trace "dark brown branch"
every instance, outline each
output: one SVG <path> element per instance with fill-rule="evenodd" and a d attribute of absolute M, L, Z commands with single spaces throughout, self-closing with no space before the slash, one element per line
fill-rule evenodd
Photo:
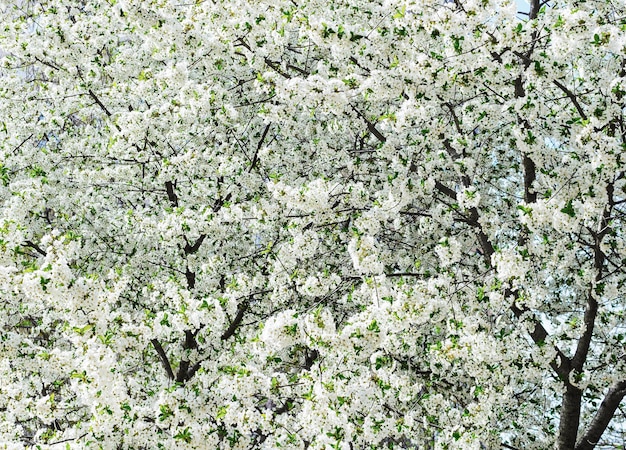
<path fill-rule="evenodd" d="M 109 118 L 112 114 L 100 100 L 92 90 L 90 89 L 88 92 L 90 96 L 96 103 L 105 113 Z"/>
<path fill-rule="evenodd" d="M 168 376 L 171 380 L 175 380 L 175 376 L 171 367 L 171 365 L 163 348 L 160 343 L 157 339 L 152 339 L 151 342 L 157 353 Z"/>
<path fill-rule="evenodd" d="M 230 200 L 232 196 L 232 193 L 228 193 L 224 198 L 219 198 L 215 203 L 213 207 L 213 212 L 218 212 L 224 204 Z"/>
<path fill-rule="evenodd" d="M 176 375 L 176 382 L 179 383 L 183 383 L 189 379 L 187 377 L 188 373 L 189 361 L 184 359 L 180 361 L 179 368 Z"/>
<path fill-rule="evenodd" d="M 182 383 L 190 379 L 189 370 L 188 371 L 190 362 L 185 359 L 181 359 L 179 367 L 176 376 L 176 382 Z M 185 330 L 185 340 L 183 344 L 183 348 L 185 351 L 197 348 L 197 343 L 195 337 L 195 333 L 189 330 Z"/>
<path fill-rule="evenodd" d="M 439 136 L 441 140 L 442 138 L 442 142 L 444 146 L 444 147 L 450 156 L 454 159 L 456 159 L 460 157 L 459 153 L 454 149 L 450 143 L 450 140 L 445 138 L 443 134 Z"/>
<path fill-rule="evenodd" d="M 28 240 L 26 241 L 25 242 L 25 246 L 29 247 L 33 249 L 38 253 L 43 256 L 45 256 L 48 254 L 36 244 L 29 240 Z"/>
<path fill-rule="evenodd" d="M 55 70 L 61 70 L 60 67 L 59 67 L 52 63 L 39 58 L 40 57 L 35 57 L 35 60 Z"/>
<path fill-rule="evenodd" d="M 530 310 L 524 306 L 520 307 L 515 301 L 511 304 L 510 309 L 518 320 L 525 316 L 529 317 L 533 324 L 533 329 L 530 333 L 531 338 L 536 345 L 541 346 L 545 345 L 549 334 L 538 318 L 534 316 Z M 568 382 L 571 369 L 571 361 L 555 344 L 554 349 L 556 350 L 557 358 L 550 362 L 550 366 L 561 380 Z M 495 251 L 487 236 L 481 230 L 479 236 L 485 259 L 488 264 Z M 505 292 L 505 297 L 513 296 L 517 300 L 519 297 L 519 292 L 507 288 Z M 478 214 L 477 210 L 473 218 L 478 224 Z"/>
<path fill-rule="evenodd" d="M 178 197 L 174 190 L 174 184 L 170 181 L 166 181 L 165 184 L 167 194 L 170 202 L 174 207 L 178 207 Z"/>
<path fill-rule="evenodd" d="M 81 439 L 85 437 L 89 433 L 83 433 L 82 435 L 74 437 L 64 439 L 53 442 L 49 442 L 48 445 L 55 445 L 71 441 L 76 441 Z"/>
<path fill-rule="evenodd" d="M 361 119 L 363 119 L 367 126 L 369 132 L 377 138 L 381 143 L 385 143 L 387 141 L 386 140 L 385 136 L 380 133 L 380 131 L 376 129 L 375 125 L 370 121 L 359 111 L 353 106 L 352 107 L 352 108 L 357 114 Z"/>
<path fill-rule="evenodd" d="M 570 369 L 570 359 L 557 347 L 555 347 L 560 364 L 555 360 L 550 363 L 551 367 L 560 378 L 564 380 L 568 380 Z M 534 342 L 538 345 L 544 345 L 548 336 L 548 332 L 536 317 L 532 316 L 531 318 L 534 328 L 530 334 Z M 490 265 L 491 256 L 496 252 L 487 235 L 480 228 L 479 233 L 479 241 L 483 251 L 483 257 L 487 265 Z M 456 192 L 441 183 L 437 181 L 435 184 L 436 189 L 447 196 L 456 200 Z M 518 319 L 530 312 L 527 308 L 520 307 L 514 302 L 510 308 L 511 310 Z M 475 207 L 470 210 L 470 217 L 467 223 L 480 227 L 478 220 L 480 215 Z M 514 295 L 517 299 L 518 293 L 507 289 L 506 296 Z"/>
<path fill-rule="evenodd" d="M 309 350 L 311 349 L 306 349 L 305 354 L 304 370 L 310 370 L 314 363 L 319 357 L 320 356 L 319 352 L 315 349 Z"/>
<path fill-rule="evenodd" d="M 582 390 L 571 384 L 569 378 L 564 380 L 566 388 L 564 395 L 559 426 L 558 450 L 571 450 L 576 443 L 576 438 L 580 424 L 580 419 L 582 396 Z M 587 358 L 593 337 L 595 322 L 598 310 L 598 303 L 594 296 L 593 285 L 589 290 L 587 297 L 587 304 L 583 319 L 585 328 L 577 344 L 575 353 L 571 360 L 570 369 L 574 374 L 581 373 Z M 613 196 L 613 185 L 608 183 L 607 192 L 609 203 L 605 208 L 602 216 L 600 232 L 592 232 L 594 239 L 594 268 L 596 272 L 595 281 L 598 282 L 602 277 L 606 259 L 601 249 L 602 238 L 610 231 L 609 221 L 612 211 L 611 203 Z M 598 439 L 587 438 L 586 445 L 596 444 Z"/>
<path fill-rule="evenodd" d="M 527 154 L 523 154 L 522 161 L 523 159 L 524 177 L 524 199 L 526 203 L 535 203 L 537 199 L 537 194 L 533 188 L 533 184 L 536 178 L 536 166 L 534 162 Z"/>
<path fill-rule="evenodd" d="M 523 81 L 521 76 L 519 76 L 519 77 L 515 79 L 514 87 L 515 97 L 517 98 L 521 98 L 525 96 L 525 90 L 523 85 Z"/>
<path fill-rule="evenodd" d="M 198 361 L 197 363 L 188 370 L 186 378 L 188 380 L 192 378 L 195 374 L 201 367 L 202 361 Z"/>
<path fill-rule="evenodd" d="M 414 211 L 400 211 L 399 214 L 404 215 L 418 217 L 432 217 L 432 214 L 424 212 Z M 341 223 L 346 221 L 340 221 L 342 222 L 338 222 L 336 223 Z"/>
<path fill-rule="evenodd" d="M 609 389 L 602 402 L 598 410 L 585 433 L 584 433 L 576 444 L 575 450 L 593 450 L 597 444 L 608 425 L 614 416 L 615 412 L 626 394 L 626 379 L 616 383 Z"/>
<path fill-rule="evenodd" d="M 559 430 L 556 448 L 558 450 L 570 450 L 574 448 L 579 427 L 581 407 L 582 393 L 581 389 L 573 385 L 566 381 L 566 389 L 563 395 L 560 417 Z"/>
<path fill-rule="evenodd" d="M 276 72 L 284 78 L 287 79 L 291 79 L 291 76 L 280 68 L 277 62 L 271 61 L 267 56 L 264 60 L 267 65 Z"/>
<path fill-rule="evenodd" d="M 190 245 L 187 241 L 184 248 L 185 254 L 188 255 L 195 254 L 199 249 L 206 237 L 206 234 L 202 234 L 196 241 L 193 245 Z"/>
<path fill-rule="evenodd" d="M 249 172 L 251 172 L 255 167 L 258 161 L 258 154 L 262 146 L 271 126 L 271 123 L 268 123 L 265 128 L 261 137 L 257 145 L 257 147 L 252 160 L 251 165 L 248 171 Z"/>
<path fill-rule="evenodd" d="M 570 360 L 556 345 L 557 358 L 550 363 L 551 367 L 558 376 L 563 380 L 568 380 L 570 369 Z M 549 334 L 537 317 L 530 316 L 534 327 L 530 335 L 534 342 L 540 346 L 544 345 Z M 486 264 L 490 265 L 491 256 L 496 252 L 486 234 L 481 229 L 479 232 L 479 241 L 483 251 Z M 436 189 L 452 199 L 456 199 L 456 192 L 441 183 L 437 181 L 435 184 Z M 531 312 L 526 307 L 520 307 L 514 302 L 510 308 L 514 314 L 518 319 Z M 474 207 L 470 211 L 470 217 L 468 223 L 475 226 L 480 226 L 478 221 L 479 217 L 478 212 Z M 517 299 L 518 293 L 507 289 L 506 296 L 514 295 Z M 560 363 L 556 363 L 558 358 Z"/>
<path fill-rule="evenodd" d="M 307 71 L 291 64 L 288 64 L 287 67 L 288 68 L 296 71 L 302 75 L 306 76 L 311 75 Z"/>
<path fill-rule="evenodd" d="M 351 56 L 350 58 L 349 56 L 349 61 L 364 71 L 368 74 L 370 73 L 370 69 L 367 68 L 360 65 L 358 61 L 355 57 Z"/>
<path fill-rule="evenodd" d="M 519 450 L 519 448 L 509 445 L 505 443 L 501 443 L 501 446 L 504 448 L 512 450 Z"/>
<path fill-rule="evenodd" d="M 256 101 L 246 101 L 242 103 L 234 105 L 234 108 L 240 108 L 248 106 L 250 106 L 258 104 L 266 103 L 270 100 L 277 96 L 274 94 L 270 96 Z"/>
<path fill-rule="evenodd" d="M 537 199 L 537 194 L 533 190 L 533 184 L 536 179 L 536 166 L 534 162 L 527 154 L 523 153 L 522 156 L 522 162 L 524 170 L 524 199 L 526 203 L 534 203 Z M 515 80 L 515 98 L 523 98 L 526 94 L 522 77 L 520 74 Z M 529 56 L 514 52 L 517 55 L 524 60 L 524 67 L 528 67 L 530 65 L 531 61 Z M 522 126 L 524 130 L 529 129 L 530 125 L 527 120 L 518 116 L 518 121 Z M 531 12 L 533 7 L 538 7 L 538 2 L 535 6 L 531 5 Z M 539 0 L 533 0 L 533 2 Z"/>
<path fill-rule="evenodd" d="M 561 89 L 570 100 L 575 107 L 578 112 L 583 120 L 587 120 L 588 118 L 578 101 L 577 96 L 572 92 L 564 85 L 557 80 L 553 80 L 553 83 L 560 89 Z"/>
<path fill-rule="evenodd" d="M 491 257 L 495 251 L 488 237 L 484 232 L 482 228 L 477 221 L 475 226 L 479 228 L 478 234 L 479 240 L 480 245 L 483 252 L 483 257 L 486 265 L 491 267 Z"/>
<path fill-rule="evenodd" d="M 395 273 L 390 273 L 384 275 L 387 277 L 423 277 L 424 275 L 420 273 L 406 272 L 399 272 Z"/>
<path fill-rule="evenodd" d="M 233 336 L 235 332 L 241 323 L 243 319 L 245 313 L 249 307 L 249 303 L 247 299 L 239 305 L 236 316 L 231 323 L 226 331 L 221 335 L 221 340 L 226 340 Z"/>
<path fill-rule="evenodd" d="M 281 407 L 278 408 L 273 411 L 275 415 L 279 415 L 284 413 L 288 411 L 292 408 L 293 408 L 293 398 L 288 398 Z"/>
<path fill-rule="evenodd" d="M 444 194 L 454 200 L 458 199 L 457 198 L 456 192 L 452 189 L 444 185 L 440 182 L 436 180 L 435 185 L 436 189 L 443 194 Z"/>
<path fill-rule="evenodd" d="M 23 140 L 17 147 L 12 150 L 12 154 L 15 154 L 28 140 L 32 138 L 34 134 L 32 132 L 28 137 Z"/>
<path fill-rule="evenodd" d="M 455 126 L 456 130 L 459 134 L 463 134 L 463 133 L 460 122 L 455 112 L 454 107 L 450 103 L 446 103 L 445 105 L 449 110 L 452 116 Z"/>
<path fill-rule="evenodd" d="M 251 48 L 244 39 L 243 37 L 237 39 L 234 41 L 239 43 L 240 44 L 235 44 L 234 47 L 242 46 L 246 48 L 248 51 L 252 52 L 252 50 Z"/>
<path fill-rule="evenodd" d="M 593 335 L 595 321 L 598 309 L 598 303 L 590 289 L 587 298 L 587 303 L 583 319 L 585 327 L 581 337 L 579 339 L 575 353 L 572 359 L 572 368 L 578 372 L 581 372 L 584 365 L 585 364 Z M 601 272 L 597 272 L 596 279 L 601 278 Z"/>
<path fill-rule="evenodd" d="M 196 278 L 196 274 L 189 269 L 189 267 L 187 267 L 185 274 L 187 282 L 188 289 L 191 290 L 195 288 Z"/>
<path fill-rule="evenodd" d="M 528 2 L 530 6 L 529 15 L 529 19 L 532 20 L 537 18 L 539 10 L 540 10 L 540 0 L 529 0 Z"/>
<path fill-rule="evenodd" d="M 571 368 L 570 367 L 570 360 L 559 348 L 555 346 L 557 357 L 556 359 L 550 362 L 550 366 L 562 381 L 568 381 Z M 529 333 L 532 339 L 538 346 L 544 346 L 549 335 L 545 328 L 536 317 L 532 316 L 530 318 L 534 326 L 533 330 Z M 521 307 L 514 303 L 509 308 L 519 320 L 521 316 L 529 314 L 530 310 L 524 307 Z M 517 298 L 517 292 L 512 292 L 507 290 L 506 295 L 515 295 Z M 556 361 L 559 360 L 560 364 Z"/>

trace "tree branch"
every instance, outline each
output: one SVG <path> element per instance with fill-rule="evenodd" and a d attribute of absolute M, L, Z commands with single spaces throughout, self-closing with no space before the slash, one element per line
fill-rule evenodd
<path fill-rule="evenodd" d="M 529 0 L 528 2 L 530 6 L 529 15 L 529 19 L 532 20 L 537 18 L 539 10 L 540 10 L 540 0 Z"/>
<path fill-rule="evenodd" d="M 190 372 L 189 367 L 190 363 L 184 356 L 180 363 L 176 376 L 176 382 L 182 383 L 190 379 Z M 197 348 L 197 342 L 195 338 L 195 334 L 189 330 L 185 330 L 185 340 L 183 344 L 183 350 L 191 350 Z"/>
<path fill-rule="evenodd" d="M 276 72 L 284 78 L 287 79 L 291 79 L 291 75 L 290 75 L 282 70 L 279 66 L 277 62 L 271 61 L 267 56 L 264 60 L 267 65 Z"/>
<path fill-rule="evenodd" d="M 187 380 L 191 379 L 195 374 L 201 367 L 202 361 L 198 361 L 188 370 L 187 375 Z"/>
<path fill-rule="evenodd" d="M 537 199 L 537 193 L 534 191 L 532 186 L 536 178 L 536 166 L 534 162 L 527 154 L 523 154 L 522 161 L 523 159 L 524 177 L 524 199 L 526 203 L 535 203 Z"/>
<path fill-rule="evenodd" d="M 609 389 L 602 402 L 596 414 L 592 420 L 587 430 L 576 443 L 575 450 L 592 450 L 595 448 L 608 425 L 614 416 L 615 412 L 626 394 L 626 379 L 616 383 Z"/>
<path fill-rule="evenodd" d="M 449 103 L 445 103 L 445 105 L 449 110 L 453 119 L 453 121 L 455 125 L 456 130 L 459 134 L 463 134 L 463 133 L 460 122 L 457 115 L 456 114 L 453 106 Z"/>
<path fill-rule="evenodd" d="M 22 141 L 21 142 L 17 147 L 13 149 L 11 153 L 14 154 L 30 139 L 32 138 L 34 134 L 32 132 L 29 136 Z"/>
<path fill-rule="evenodd" d="M 559 377 L 562 380 L 568 380 L 570 370 L 570 360 L 559 348 L 555 346 L 557 357 L 560 361 L 559 365 L 556 359 L 550 362 L 550 366 Z M 534 315 L 531 318 L 534 328 L 530 333 L 533 342 L 539 346 L 544 346 L 549 335 L 546 329 Z M 524 307 L 520 307 L 514 302 L 510 307 L 511 310 L 519 320 L 522 316 L 531 312 L 530 310 Z M 513 295 L 517 298 L 517 292 L 507 291 L 506 296 Z"/>
<path fill-rule="evenodd" d="M 251 162 L 251 165 L 248 171 L 249 172 L 251 172 L 255 167 L 258 161 L 258 154 L 262 146 L 271 126 L 271 123 L 268 123 L 265 128 L 261 137 L 257 145 L 257 147 Z"/>
<path fill-rule="evenodd" d="M 578 112 L 583 120 L 587 120 L 588 118 L 578 101 L 577 96 L 572 92 L 564 85 L 557 80 L 553 80 L 553 83 L 560 89 L 561 89 L 570 100 L 575 107 Z"/>
<path fill-rule="evenodd" d="M 195 254 L 199 249 L 206 237 L 206 234 L 202 234 L 196 241 L 193 245 L 190 245 L 187 241 L 184 248 L 185 254 L 188 255 Z"/>
<path fill-rule="evenodd" d="M 239 305 L 236 316 L 231 323 L 226 331 L 221 335 L 221 340 L 226 340 L 233 336 L 235 332 L 241 323 L 243 319 L 245 313 L 249 307 L 249 303 L 247 299 Z"/>
<path fill-rule="evenodd" d="M 560 416 L 559 427 L 556 450 L 570 450 L 574 448 L 579 427 L 581 407 L 582 393 L 581 389 L 573 385 L 566 379 L 566 388 L 563 397 Z"/>
<path fill-rule="evenodd" d="M 517 447 L 512 446 L 505 443 L 501 443 L 501 446 L 504 448 L 512 450 L 519 450 L 519 448 Z"/>
<path fill-rule="evenodd" d="M 159 341 L 156 338 L 151 340 L 151 342 L 161 360 L 163 366 L 169 378 L 173 380 L 176 378 L 171 367 L 171 365 L 164 350 Z"/>
<path fill-rule="evenodd" d="M 105 113 L 109 118 L 112 114 L 100 100 L 92 90 L 90 89 L 88 92 L 90 96 L 95 102 Z"/>
<path fill-rule="evenodd" d="M 167 194 L 170 202 L 174 207 L 178 207 L 178 199 L 177 195 L 174 190 L 174 184 L 170 181 L 166 181 L 165 184 Z"/>
<path fill-rule="evenodd" d="M 380 131 L 376 129 L 375 125 L 370 121 L 358 110 L 353 106 L 351 107 L 364 122 L 365 122 L 369 132 L 377 138 L 381 143 L 385 143 L 386 142 L 386 138 Z"/>
<path fill-rule="evenodd" d="M 576 438 L 580 424 L 580 419 L 582 396 L 582 390 L 571 384 L 569 377 L 563 380 L 567 390 L 564 392 L 559 424 L 558 449 L 569 450 L 576 444 Z M 585 327 L 576 347 L 575 353 L 571 360 L 569 370 L 577 373 L 581 373 L 587 358 L 593 335 L 598 308 L 598 303 L 594 296 L 595 285 L 591 285 L 587 298 L 587 304 L 584 314 L 584 323 Z M 596 271 L 595 280 L 596 284 L 602 277 L 606 259 L 601 249 L 601 244 L 604 236 L 611 230 L 609 223 L 612 210 L 613 184 L 607 184 L 607 192 L 609 203 L 605 207 L 601 219 L 599 232 L 592 232 L 594 239 L 594 268 Z M 588 438 L 583 443 L 595 446 L 600 435 L 595 438 Z"/>
<path fill-rule="evenodd" d="M 25 241 L 24 245 L 33 249 L 38 253 L 44 257 L 48 254 L 36 244 L 29 240 L 28 240 L 26 241 Z"/>
<path fill-rule="evenodd" d="M 583 319 L 585 328 L 578 342 L 574 356 L 572 358 L 572 368 L 578 372 L 581 372 L 584 365 L 585 364 L 593 335 L 595 320 L 598 309 L 598 301 L 593 297 L 593 293 L 590 288 L 587 298 L 587 303 Z M 600 280 L 602 272 L 600 270 L 596 276 L 596 280 Z"/>
<path fill-rule="evenodd" d="M 196 274 L 187 267 L 186 270 L 185 275 L 188 289 L 191 290 L 195 288 L 196 278 Z"/>
<path fill-rule="evenodd" d="M 219 198 L 215 203 L 213 207 L 213 211 L 216 212 L 218 212 L 224 204 L 226 202 L 230 201 L 231 196 L 232 198 L 232 193 L 228 193 L 224 198 Z"/>
<path fill-rule="evenodd" d="M 446 186 L 440 182 L 439 181 L 435 181 L 435 187 L 438 191 L 452 199 L 456 201 L 457 200 L 457 196 L 456 191 Z"/>
<path fill-rule="evenodd" d="M 550 366 L 561 379 L 568 380 L 570 370 L 570 360 L 556 345 L 555 347 L 560 364 L 557 364 L 557 360 L 551 361 Z M 534 327 L 530 335 L 534 342 L 538 345 L 544 345 L 549 334 L 537 318 L 533 315 L 531 319 L 533 323 Z M 491 256 L 496 252 L 488 237 L 480 228 L 479 230 L 479 242 L 484 253 L 483 257 L 487 265 L 490 264 Z M 456 192 L 436 180 L 435 185 L 437 190 L 449 197 L 456 200 Z M 518 319 L 531 312 L 529 309 L 520 307 L 514 302 L 510 307 L 511 310 Z M 477 208 L 471 208 L 470 213 L 469 224 L 475 226 L 480 227 L 479 220 L 479 214 Z M 518 293 L 509 289 L 505 294 L 506 297 L 513 295 L 518 299 Z"/>

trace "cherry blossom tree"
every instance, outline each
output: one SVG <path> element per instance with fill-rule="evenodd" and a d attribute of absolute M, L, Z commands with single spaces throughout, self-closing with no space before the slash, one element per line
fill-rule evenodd
<path fill-rule="evenodd" d="M 533 0 L 524 14 L 513 0 L 308 0 L 235 1 L 213 0 L 26 0 L 1 2 L 0 201 L 0 448 L 75 449 L 559 449 L 623 448 L 625 441 L 626 349 L 625 302 L 626 6 L 622 0 Z"/>

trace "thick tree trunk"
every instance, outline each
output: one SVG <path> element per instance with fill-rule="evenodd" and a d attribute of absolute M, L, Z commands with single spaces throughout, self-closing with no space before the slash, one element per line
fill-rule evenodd
<path fill-rule="evenodd" d="M 574 450 L 592 450 L 594 449 L 615 413 L 621 402 L 626 395 L 626 380 L 616 383 L 609 389 L 596 414 L 589 426 L 586 433 L 582 435 Z"/>
<path fill-rule="evenodd" d="M 575 448 L 580 418 L 581 407 L 582 391 L 568 383 L 566 390 L 563 396 L 563 400 L 560 418 L 558 439 L 556 449 L 559 450 L 574 450 Z"/>

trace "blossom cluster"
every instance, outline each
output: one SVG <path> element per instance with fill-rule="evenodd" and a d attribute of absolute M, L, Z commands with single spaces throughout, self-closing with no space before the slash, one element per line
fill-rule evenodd
<path fill-rule="evenodd" d="M 530 1 L 526 12 L 513 0 L 348 0 L 318 1 L 43 0 L 38 2 L 0 1 L 0 297 L 0 449 L 377 449 L 590 448 L 623 443 L 626 418 L 619 406 L 626 393 L 625 327 L 626 111 L 626 7 L 622 1 Z"/>

